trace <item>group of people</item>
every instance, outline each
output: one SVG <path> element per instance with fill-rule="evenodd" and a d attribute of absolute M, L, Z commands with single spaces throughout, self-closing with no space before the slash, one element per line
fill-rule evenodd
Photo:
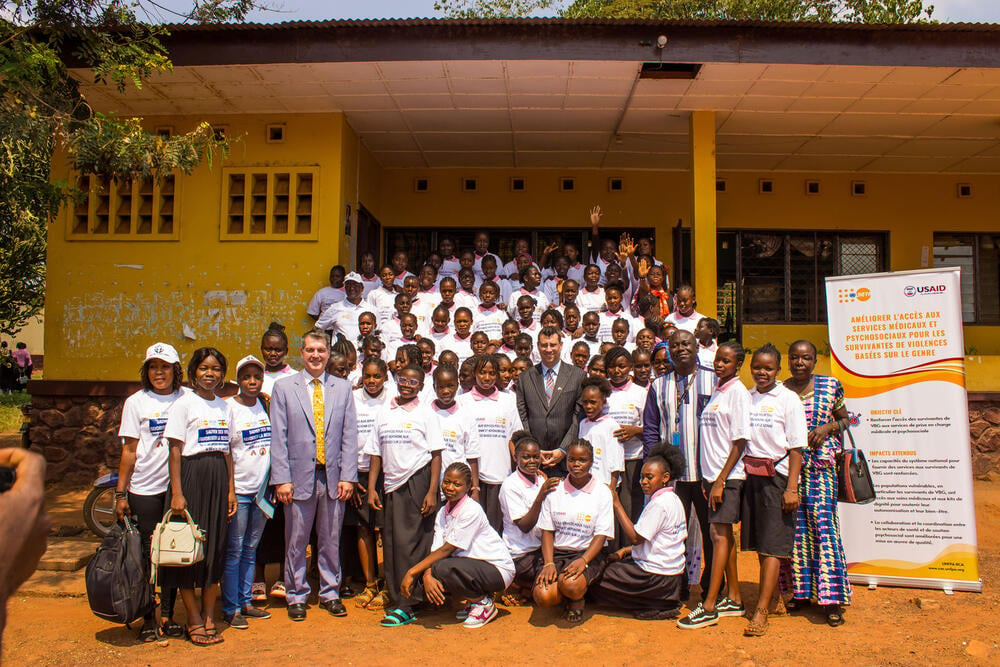
<path fill-rule="evenodd" d="M 122 418 L 123 453 L 116 497 L 119 515 L 134 514 L 146 543 L 165 511 L 188 512 L 207 536 L 204 560 L 189 567 L 159 568 L 161 620 L 147 616 L 139 639 L 184 635 L 200 646 L 222 642 L 212 612 L 221 587 L 223 620 L 235 629 L 270 614 L 253 603 L 268 599 L 261 566 L 279 562 L 281 574 L 269 594 L 285 598 L 289 619 L 305 621 L 311 589 L 307 550 L 311 542 L 320 608 L 335 616 L 347 615 L 342 599 L 381 613 L 386 628 L 412 623 L 422 606 L 461 602 L 456 617 L 472 629 L 494 620 L 498 604 L 562 605 L 568 622 L 581 622 L 587 600 L 628 610 L 641 619 L 675 619 L 684 630 L 714 625 L 724 616 L 747 616 L 746 635 L 763 636 L 779 587 L 793 610 L 817 601 L 831 626 L 841 625 L 850 594 L 838 525 L 833 461 L 846 420 L 843 392 L 835 379 L 814 375 L 816 347 L 799 340 L 787 352 L 791 379 L 777 382 L 783 355 L 769 344 L 752 351 L 750 391 L 738 377 L 746 353 L 737 341 L 718 342 L 718 323 L 697 313 L 694 290 L 686 284 L 672 291 L 647 239 L 600 239 L 598 207 L 590 212 L 598 251 L 584 267 L 574 246 L 547 247 L 537 262 L 523 249 L 502 269 L 485 233 L 477 234 L 474 251 L 459 253 L 446 238 L 437 257 L 410 275 L 403 252 L 375 276 L 373 257 L 365 257 L 360 275 L 334 266 L 330 282 L 308 304 L 317 325 L 301 337 L 301 371 L 287 365 L 288 340 L 282 326 L 273 322 L 261 338 L 260 358 L 249 354 L 236 363 L 235 386 L 224 381 L 229 366 L 223 353 L 209 346 L 194 351 L 187 365 L 188 387 L 183 387 L 181 361 L 174 347 L 160 342 L 149 347 L 141 371 L 143 389 L 127 399 Z M 761 567 L 757 607 L 746 613 L 739 584 L 734 527 L 739 523 L 742 548 L 757 551 Z M 689 596 L 689 572 L 700 572 L 701 601 L 680 618 Z M 177 589 L 186 609 L 186 629 L 173 620 Z M 702 539 L 693 549 L 687 530 L 697 525 Z M 380 534 L 385 575 L 380 577 L 376 546 Z M 344 572 L 366 583 L 354 590 Z"/>
<path fill-rule="evenodd" d="M 10 394 L 16 391 L 21 391 L 25 390 L 27 383 L 30 379 L 34 369 L 31 355 L 24 342 L 17 342 L 14 349 L 10 349 L 6 341 L 0 341 L 0 394 Z"/>

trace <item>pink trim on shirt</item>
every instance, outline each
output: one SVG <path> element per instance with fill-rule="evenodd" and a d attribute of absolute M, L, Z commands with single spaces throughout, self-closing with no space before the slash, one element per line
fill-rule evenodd
<path fill-rule="evenodd" d="M 612 391 L 614 392 L 619 391 L 623 391 L 627 390 L 632 386 L 633 382 L 630 378 L 626 382 L 619 386 L 612 385 Z"/>
<path fill-rule="evenodd" d="M 539 482 L 538 475 L 533 479 L 530 478 L 518 469 L 516 471 L 518 476 L 527 487 L 533 487 Z"/>
<path fill-rule="evenodd" d="M 723 392 L 727 390 L 735 383 L 741 381 L 738 375 L 732 378 L 723 385 L 719 386 L 718 389 L 719 392 Z"/>
<path fill-rule="evenodd" d="M 448 505 L 447 514 L 453 517 L 457 514 L 464 502 L 468 499 L 468 495 L 466 493 L 461 499 L 454 503 L 449 502 Z"/>
<path fill-rule="evenodd" d="M 398 401 L 398 396 L 392 399 L 390 403 L 392 408 L 399 408 L 404 410 L 408 412 L 415 410 L 418 406 L 419 398 L 415 398 L 408 402 L 401 405 Z"/>
<path fill-rule="evenodd" d="M 655 499 L 664 493 L 673 492 L 672 484 L 671 486 L 667 486 L 663 487 L 652 494 L 650 498 L 651 501 Z"/>
<path fill-rule="evenodd" d="M 457 410 L 458 406 L 457 402 L 453 402 L 451 406 L 447 408 L 441 407 L 439 403 L 440 399 L 434 399 L 434 405 L 437 410 L 441 410 L 446 412 L 450 414 L 454 414 Z"/>
<path fill-rule="evenodd" d="M 567 492 L 572 492 L 576 490 L 579 490 L 589 494 L 593 492 L 597 485 L 596 479 L 591 475 L 591 478 L 585 486 L 579 489 L 571 484 L 571 483 L 568 475 L 563 482 L 564 487 Z"/>
<path fill-rule="evenodd" d="M 472 390 L 469 392 L 473 399 L 477 401 L 485 399 L 497 401 L 499 400 L 500 390 L 496 389 L 492 394 L 488 395 L 482 394 L 478 388 L 478 386 L 474 386 Z"/>

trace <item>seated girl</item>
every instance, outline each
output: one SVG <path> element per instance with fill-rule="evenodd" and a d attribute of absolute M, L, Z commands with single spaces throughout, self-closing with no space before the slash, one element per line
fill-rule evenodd
<path fill-rule="evenodd" d="M 601 554 L 605 541 L 614 538 L 613 494 L 609 488 L 590 475 L 594 457 L 593 447 L 587 440 L 577 439 L 570 444 L 567 453 L 568 476 L 543 502 L 537 524 L 541 531 L 541 551 L 544 564 L 536 579 L 533 596 L 538 607 L 553 607 L 567 600 L 565 619 L 572 624 L 583 621 L 584 597 L 589 587 L 600 575 L 605 564 Z"/>
<path fill-rule="evenodd" d="M 437 512 L 431 553 L 406 572 L 401 583 L 401 592 L 404 598 L 422 598 L 438 606 L 444 605 L 447 595 L 467 603 L 466 609 L 458 613 L 465 627 L 472 628 L 483 627 L 498 615 L 491 593 L 504 590 L 514 579 L 514 564 L 498 533 L 491 527 L 481 506 L 467 497 L 473 482 L 472 470 L 463 462 L 455 462 L 447 467 L 441 487 L 447 503 Z"/>
<path fill-rule="evenodd" d="M 617 496 L 614 501 L 614 513 L 627 540 L 632 544 L 609 554 L 607 566 L 599 583 L 590 590 L 596 602 L 628 610 L 641 620 L 658 620 L 677 618 L 681 608 L 681 591 L 685 574 L 685 541 L 687 537 L 687 524 L 681 501 L 667 485 L 683 473 L 683 455 L 679 448 L 663 443 L 652 449 L 641 471 L 639 483 L 643 493 L 651 498 L 634 524 Z"/>

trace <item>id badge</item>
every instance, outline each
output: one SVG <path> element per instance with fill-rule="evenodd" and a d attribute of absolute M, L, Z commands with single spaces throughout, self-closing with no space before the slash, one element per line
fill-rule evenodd
<path fill-rule="evenodd" d="M 680 438 L 680 436 L 678 432 L 674 432 L 672 435 L 672 442 L 673 446 L 678 447 L 681 445 Z"/>

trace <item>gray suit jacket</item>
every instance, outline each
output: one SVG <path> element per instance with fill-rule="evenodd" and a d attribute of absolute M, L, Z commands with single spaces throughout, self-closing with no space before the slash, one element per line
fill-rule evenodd
<path fill-rule="evenodd" d="M 517 406 L 522 423 L 539 442 L 542 450 L 566 449 L 571 441 L 578 437 L 579 424 L 583 413 L 579 404 L 582 381 L 587 377 L 585 372 L 566 362 L 562 362 L 556 380 L 551 405 L 546 399 L 543 375 L 543 366 L 539 364 L 525 371 L 519 376 L 516 390 Z"/>
<path fill-rule="evenodd" d="M 308 399 L 305 376 L 300 372 L 276 382 L 271 395 L 270 416 L 272 427 L 271 450 L 271 485 L 293 483 L 293 500 L 306 500 L 314 495 L 316 459 L 316 443 L 312 404 Z M 324 446 L 328 497 L 336 499 L 338 481 L 357 482 L 358 448 L 356 414 L 351 388 L 346 380 L 327 374 L 324 386 Z"/>

